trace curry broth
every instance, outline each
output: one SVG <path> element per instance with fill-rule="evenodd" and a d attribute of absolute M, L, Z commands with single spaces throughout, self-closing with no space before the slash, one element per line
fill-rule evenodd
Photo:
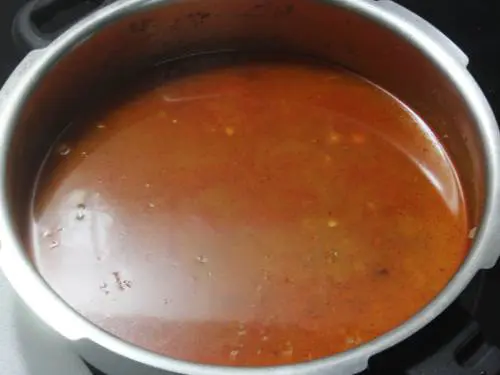
<path fill-rule="evenodd" d="M 76 118 L 49 154 L 40 175 L 33 207 L 33 257 L 41 274 L 59 295 L 84 316 L 110 332 L 137 345 L 179 359 L 220 365 L 282 365 L 320 358 L 358 346 L 399 325 L 427 304 L 449 281 L 465 257 L 468 244 L 466 211 L 463 194 L 451 161 L 427 125 L 405 105 L 379 87 L 341 68 L 303 59 L 224 54 L 189 57 L 164 64 L 104 103 L 99 111 Z"/>

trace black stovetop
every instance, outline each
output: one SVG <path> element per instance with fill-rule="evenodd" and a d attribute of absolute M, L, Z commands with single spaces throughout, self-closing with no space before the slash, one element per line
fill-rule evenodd
<path fill-rule="evenodd" d="M 428 326 L 401 344 L 378 355 L 371 360 L 369 368 L 361 375 L 500 375 L 500 287 L 500 265 L 493 270 L 479 273 L 457 301 L 450 306 L 445 312 Z M 500 118 L 500 0 L 396 0 L 400 4 L 404 5 L 422 16 L 438 27 L 460 46 L 470 59 L 469 69 L 478 81 L 491 103 L 496 114 Z M 6 78 L 22 56 L 14 47 L 10 30 L 10 26 L 15 13 L 26 1 L 20 0 L 2 0 L 0 10 L 0 83 Z M 96 369 L 95 375 L 101 375 Z"/>

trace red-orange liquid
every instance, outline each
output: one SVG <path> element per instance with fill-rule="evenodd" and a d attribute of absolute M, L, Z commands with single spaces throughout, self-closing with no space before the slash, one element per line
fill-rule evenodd
<path fill-rule="evenodd" d="M 239 55 L 196 56 L 162 66 L 135 86 L 91 115 L 79 118 L 57 143 L 42 170 L 34 206 L 33 255 L 39 270 L 56 292 L 91 321 L 122 338 L 157 352 L 184 360 L 223 365 L 272 365 L 294 363 L 331 355 L 359 345 L 399 325 L 428 303 L 446 284 L 463 261 L 467 246 L 467 223 L 463 195 L 452 164 L 426 125 L 400 102 L 376 86 L 344 70 L 303 60 L 252 58 Z"/>

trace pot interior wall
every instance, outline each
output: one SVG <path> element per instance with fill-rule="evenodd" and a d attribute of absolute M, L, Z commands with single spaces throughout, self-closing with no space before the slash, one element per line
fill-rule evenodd
<path fill-rule="evenodd" d="M 111 22 L 102 23 L 98 30 L 82 35 L 76 47 L 66 49 L 41 79 L 23 106 L 11 144 L 9 167 L 10 176 L 8 190 L 12 210 L 16 210 L 15 221 L 22 236 L 22 228 L 27 228 L 28 211 L 36 174 L 44 157 L 57 136 L 78 111 L 90 111 L 98 98 L 116 84 L 136 75 L 147 66 L 179 55 L 204 51 L 228 49 L 291 50 L 341 64 L 378 84 L 406 103 L 430 125 L 447 149 L 458 170 L 464 189 L 472 223 L 481 217 L 484 200 L 484 151 L 479 140 L 477 126 L 471 113 L 450 79 L 419 50 L 384 26 L 356 12 L 341 0 L 336 2 L 301 0 L 276 0 L 271 2 L 260 0 L 193 0 L 144 2 L 149 7 L 138 12 L 120 15 Z"/>

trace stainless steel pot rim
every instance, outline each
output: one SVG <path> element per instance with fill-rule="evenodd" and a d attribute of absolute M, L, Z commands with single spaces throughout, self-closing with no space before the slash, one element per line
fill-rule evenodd
<path fill-rule="evenodd" d="M 278 375 L 309 374 L 322 373 L 335 367 L 343 369 L 342 373 L 363 371 L 370 357 L 400 342 L 426 325 L 445 309 L 460 293 L 478 271 L 493 266 L 498 257 L 498 251 L 494 246 L 500 243 L 500 218 L 494 215 L 500 211 L 500 137 L 493 113 L 478 85 L 462 64 L 424 32 L 400 17 L 378 6 L 376 1 L 364 0 L 318 0 L 348 8 L 387 26 L 420 49 L 456 86 L 475 116 L 475 120 L 483 125 L 480 129 L 480 136 L 485 148 L 488 164 L 486 168 L 486 210 L 474 244 L 469 255 L 459 271 L 442 292 L 424 309 L 400 326 L 357 348 L 326 358 L 306 363 L 276 367 L 242 368 L 226 367 L 196 364 L 173 359 L 146 350 L 124 341 L 104 331 L 81 316 L 55 294 L 36 271 L 24 252 L 21 243 L 14 233 L 7 209 L 0 209 L 0 232 L 2 236 L 2 249 L 0 253 L 0 262 L 6 275 L 25 302 L 60 333 L 72 340 L 90 340 L 118 354 L 150 366 L 178 373 L 187 373 L 196 375 L 253 374 L 269 373 Z M 15 124 L 25 101 L 36 86 L 41 77 L 62 57 L 97 31 L 122 16 L 152 7 L 175 2 L 175 0 L 121 0 L 101 10 L 74 26 L 45 49 L 33 52 L 11 77 L 0 95 L 0 111 L 3 115 L 0 121 L 1 150 L 0 159 L 0 186 L 6 187 L 6 172 L 10 141 L 15 130 Z M 6 200 L 4 188 L 0 199 Z"/>

